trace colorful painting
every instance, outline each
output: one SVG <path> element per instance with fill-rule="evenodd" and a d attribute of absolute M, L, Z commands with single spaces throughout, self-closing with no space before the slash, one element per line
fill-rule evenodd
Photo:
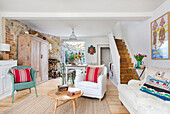
<path fill-rule="evenodd" d="M 96 53 L 96 51 L 95 46 L 94 48 L 92 44 L 89 48 L 88 46 L 88 53 L 92 55 L 95 53 Z"/>
<path fill-rule="evenodd" d="M 152 34 L 151 43 L 152 43 L 151 46 L 152 59 L 170 59 L 169 50 L 169 40 L 168 33 L 169 35 L 168 26 L 169 16 L 167 12 L 166 14 L 157 19 L 151 23 L 151 36 Z"/>

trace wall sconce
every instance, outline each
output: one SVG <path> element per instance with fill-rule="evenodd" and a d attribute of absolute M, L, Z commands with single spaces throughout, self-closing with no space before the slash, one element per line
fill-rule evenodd
<path fill-rule="evenodd" d="M 3 54 L 1 54 L 3 60 L 9 60 L 9 54 L 4 53 L 6 52 L 8 51 L 9 53 L 10 49 L 10 45 L 9 44 L 1 43 L 0 46 L 0 51 L 3 52 Z"/>

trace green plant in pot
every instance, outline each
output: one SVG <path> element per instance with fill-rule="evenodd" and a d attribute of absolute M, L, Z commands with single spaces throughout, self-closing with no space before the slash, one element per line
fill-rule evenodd
<path fill-rule="evenodd" d="M 69 63 L 73 63 L 75 59 L 74 57 L 74 53 L 72 51 L 69 56 Z"/>
<path fill-rule="evenodd" d="M 147 55 L 142 54 L 138 53 L 140 54 L 135 54 L 134 57 L 136 59 L 137 63 L 136 67 L 139 68 L 141 67 L 139 66 L 144 64 L 144 62 L 142 61 L 144 57 L 147 57 Z"/>

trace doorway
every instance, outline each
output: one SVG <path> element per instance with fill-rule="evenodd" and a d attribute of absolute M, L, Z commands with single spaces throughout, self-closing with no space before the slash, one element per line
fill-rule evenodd
<path fill-rule="evenodd" d="M 101 64 L 105 64 L 105 65 L 107 68 L 107 73 L 109 73 L 109 69 L 110 55 L 110 48 L 108 47 L 101 47 L 101 53 L 100 58 L 101 56 L 100 63 Z"/>

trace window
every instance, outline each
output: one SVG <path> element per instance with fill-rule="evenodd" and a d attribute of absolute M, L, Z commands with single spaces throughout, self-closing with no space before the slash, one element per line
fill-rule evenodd
<path fill-rule="evenodd" d="M 64 53 L 64 62 L 67 64 L 72 62 L 71 59 L 68 58 L 72 55 L 82 55 L 83 57 L 82 56 L 81 61 L 84 65 L 85 61 L 85 42 L 83 41 L 64 41 L 63 45 L 64 51 L 63 49 Z"/>

